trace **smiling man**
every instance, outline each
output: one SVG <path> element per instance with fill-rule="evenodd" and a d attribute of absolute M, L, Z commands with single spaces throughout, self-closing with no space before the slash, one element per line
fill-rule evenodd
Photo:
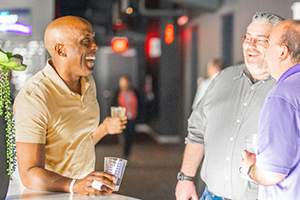
<path fill-rule="evenodd" d="M 107 173 L 94 171 L 95 159 L 94 145 L 107 134 L 122 133 L 128 118 L 107 118 L 98 127 L 100 115 L 96 94 L 95 82 L 91 74 L 94 66 L 95 54 L 98 48 L 94 40 L 95 34 L 90 23 L 84 19 L 78 17 L 66 16 L 57 19 L 50 23 L 45 32 L 45 46 L 51 57 L 47 62 L 45 68 L 30 79 L 21 90 L 15 100 L 14 109 L 16 125 L 16 143 L 18 166 L 21 180 L 25 187 L 32 189 L 78 193 L 86 195 L 90 193 L 101 194 L 112 193 L 111 189 L 104 185 L 97 191 L 92 186 L 94 179 L 113 187 L 112 181 L 115 177 Z"/>
<path fill-rule="evenodd" d="M 241 172 L 246 178 L 247 176 L 260 184 L 259 191 L 259 200 L 266 200 L 299 199 L 300 195 L 299 184 L 300 186 L 300 119 L 300 95 L 299 91 L 300 83 L 300 52 L 299 48 L 300 36 L 300 20 L 287 20 L 274 27 L 269 37 L 269 44 L 266 53 L 267 59 L 269 66 L 268 68 L 272 77 L 277 80 L 277 84 L 272 89 L 267 96 L 260 117 L 257 138 L 257 157 L 243 150 L 243 155 Z"/>
<path fill-rule="evenodd" d="M 260 111 L 263 105 L 264 99 L 271 88 L 275 85 L 275 81 L 270 76 L 266 69 L 267 65 L 265 54 L 266 48 L 268 44 L 268 36 L 273 27 L 284 19 L 274 14 L 263 12 L 259 12 L 254 15 L 251 23 L 248 27 L 244 38 L 243 49 L 245 64 L 229 67 L 221 71 L 219 74 L 211 83 L 202 99 L 194 109 L 188 121 L 188 135 L 185 140 L 186 144 L 184 156 L 181 170 L 178 174 L 178 181 L 176 189 L 176 196 L 177 200 L 198 200 L 193 179 L 197 171 L 199 164 L 203 160 L 201 172 L 201 177 L 207 186 L 200 200 L 210 200 L 214 199 L 219 200 L 227 199 L 242 200 L 256 200 L 258 196 L 258 184 L 242 179 L 237 169 L 240 167 L 241 153 L 246 147 L 245 141 L 246 136 L 257 132 L 257 125 Z"/>

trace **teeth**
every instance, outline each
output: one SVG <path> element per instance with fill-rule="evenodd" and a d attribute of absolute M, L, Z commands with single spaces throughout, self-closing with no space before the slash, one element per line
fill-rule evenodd
<path fill-rule="evenodd" d="M 248 53 L 249 55 L 254 56 L 258 55 L 259 54 L 253 53 Z"/>
<path fill-rule="evenodd" d="M 86 57 L 86 59 L 91 60 L 95 60 L 95 57 Z"/>

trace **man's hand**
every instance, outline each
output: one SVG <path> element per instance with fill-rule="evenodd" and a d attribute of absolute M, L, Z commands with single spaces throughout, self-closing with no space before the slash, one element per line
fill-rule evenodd
<path fill-rule="evenodd" d="M 113 117 L 115 118 L 110 117 L 104 118 L 106 119 L 102 122 L 106 125 L 106 130 L 108 134 L 117 134 L 122 133 L 122 130 L 126 128 L 127 121 L 127 117 L 125 116 L 123 117 Z"/>
<path fill-rule="evenodd" d="M 181 181 L 178 181 L 176 188 L 175 194 L 176 196 L 176 200 L 189 200 L 191 198 L 193 200 L 198 200 L 198 196 L 197 196 L 195 187 L 194 182 L 185 180 Z"/>
<path fill-rule="evenodd" d="M 127 117 L 125 116 L 123 117 L 117 117 L 113 118 L 109 117 L 106 117 L 104 121 L 101 123 L 93 134 L 94 142 L 95 145 L 105 136 L 109 134 L 114 135 L 112 134 L 117 134 L 122 133 L 122 130 L 126 128 L 127 121 Z"/>
<path fill-rule="evenodd" d="M 112 189 L 109 187 L 115 187 L 115 185 L 112 181 L 116 179 L 117 178 L 113 175 L 103 172 L 99 172 L 93 171 L 95 172 L 92 172 L 82 179 L 78 179 L 75 183 L 74 187 L 73 188 L 73 192 L 76 193 L 83 195 L 87 195 L 91 193 L 93 194 L 100 195 L 104 195 L 112 193 Z M 94 180 L 100 181 L 100 182 L 104 183 L 101 188 L 102 191 L 92 188 L 92 184 Z"/>
<path fill-rule="evenodd" d="M 246 150 L 245 149 L 242 153 L 242 157 L 241 166 L 239 170 L 241 174 L 242 177 L 248 180 L 249 179 L 247 175 L 249 168 L 256 163 L 256 155 L 253 153 L 251 153 Z"/>
<path fill-rule="evenodd" d="M 260 169 L 255 165 L 256 161 L 256 155 L 245 150 L 242 153 L 243 158 L 242 159 L 240 171 L 242 177 L 245 178 L 249 179 L 248 178 L 247 174 L 250 166 L 253 165 L 254 165 L 252 169 L 251 178 L 253 180 L 259 184 L 261 185 L 268 186 L 275 185 L 283 180 L 286 176 L 285 174 L 282 174 L 264 170 L 262 169 Z"/>

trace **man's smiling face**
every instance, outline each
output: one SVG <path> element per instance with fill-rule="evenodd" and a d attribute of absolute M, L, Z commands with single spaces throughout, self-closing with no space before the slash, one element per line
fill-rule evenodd
<path fill-rule="evenodd" d="M 68 66 L 72 69 L 72 73 L 73 73 L 78 76 L 86 76 L 92 73 L 93 72 L 94 60 L 96 59 L 95 54 L 95 53 L 98 49 L 98 47 L 95 43 L 94 36 L 95 38 L 95 34 L 90 24 L 83 21 L 80 21 L 80 22 L 76 24 L 75 28 L 70 32 L 68 40 L 66 44 L 66 50 L 68 62 Z"/>
<path fill-rule="evenodd" d="M 267 40 L 269 34 L 272 29 L 273 25 L 271 23 L 259 22 L 256 21 L 251 23 L 248 27 L 246 35 L 247 40 L 246 38 L 244 41 L 243 46 L 243 50 L 244 58 L 246 65 L 252 76 L 255 75 L 260 75 L 266 73 L 267 61 L 266 63 L 265 53 L 267 44 L 260 43 L 259 41 L 266 40 Z"/>

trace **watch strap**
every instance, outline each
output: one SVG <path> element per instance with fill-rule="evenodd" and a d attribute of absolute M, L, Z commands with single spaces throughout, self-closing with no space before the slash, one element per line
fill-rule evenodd
<path fill-rule="evenodd" d="M 248 178 L 251 180 L 253 180 L 251 177 L 251 175 L 252 169 L 254 165 L 251 165 L 249 168 L 248 172 L 247 173 Z"/>
<path fill-rule="evenodd" d="M 187 176 L 181 172 L 179 172 L 177 176 L 177 179 L 180 181 L 186 180 L 191 181 L 193 181 L 194 177 L 188 176 Z"/>

